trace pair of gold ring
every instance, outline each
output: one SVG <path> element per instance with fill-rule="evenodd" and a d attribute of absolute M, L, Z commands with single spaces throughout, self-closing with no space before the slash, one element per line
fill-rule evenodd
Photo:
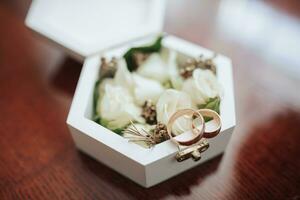
<path fill-rule="evenodd" d="M 196 143 L 203 138 L 210 138 L 214 137 L 218 135 L 221 129 L 221 120 L 220 115 L 216 112 L 210 109 L 201 109 L 197 110 L 191 109 L 183 109 L 176 111 L 170 118 L 167 124 L 167 132 L 171 140 L 172 141 L 179 146 L 181 145 L 185 146 L 189 146 Z M 192 121 L 191 126 L 192 137 L 188 139 L 183 140 L 173 136 L 172 131 L 172 127 L 174 123 L 178 118 L 183 116 L 187 116 L 187 115 L 192 117 Z M 212 120 L 210 120 L 210 124 L 206 124 L 204 118 L 204 117 L 208 117 Z M 196 125 L 195 123 L 198 119 L 199 123 L 199 124 Z"/>

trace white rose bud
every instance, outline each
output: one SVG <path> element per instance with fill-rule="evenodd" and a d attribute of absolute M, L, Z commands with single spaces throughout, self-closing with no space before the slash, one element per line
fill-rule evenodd
<path fill-rule="evenodd" d="M 156 103 L 160 95 L 163 93 L 164 89 L 162 85 L 158 81 L 143 77 L 137 74 L 132 74 L 135 86 L 134 89 L 134 95 L 136 103 L 141 106 L 146 102 L 144 101 L 150 100 L 154 103 Z"/>
<path fill-rule="evenodd" d="M 132 75 L 129 71 L 127 67 L 126 63 L 124 59 L 120 59 L 118 62 L 117 69 L 116 73 L 114 77 L 114 83 L 117 85 L 124 87 L 130 91 L 131 92 L 133 91 L 134 83 L 132 76 Z"/>
<path fill-rule="evenodd" d="M 170 118 L 177 110 L 187 108 L 191 108 L 192 106 L 191 100 L 189 96 L 186 93 L 172 89 L 168 89 L 161 95 L 156 105 L 157 119 L 157 121 L 162 123 L 167 124 Z M 183 117 L 181 117 L 173 124 L 172 131 L 175 135 L 178 135 L 188 130 L 190 130 L 191 126 L 191 120 Z"/>
<path fill-rule="evenodd" d="M 106 85 L 114 85 L 114 80 L 111 78 L 106 78 L 102 80 L 101 81 L 97 89 L 98 89 L 99 96 L 100 100 L 103 96 L 105 92 L 105 89 Z"/>
<path fill-rule="evenodd" d="M 214 75 L 212 71 L 208 70 L 197 69 L 193 71 L 193 75 L 192 78 L 187 79 L 183 84 L 182 91 L 183 91 L 191 96 L 193 103 L 197 104 L 198 105 L 205 103 L 209 98 L 213 98 L 221 95 L 221 90 L 222 92 L 221 86 L 218 81 L 216 76 Z"/>
<path fill-rule="evenodd" d="M 178 69 L 177 58 L 177 52 L 173 50 L 169 50 L 168 55 L 168 71 L 169 79 L 173 87 L 178 90 L 181 90 L 183 82 L 182 78 L 179 73 Z"/>
<path fill-rule="evenodd" d="M 143 123 L 144 121 L 141 115 L 141 108 L 135 105 L 133 97 L 130 94 L 128 90 L 123 87 L 117 86 L 107 83 L 104 89 L 104 93 L 103 97 L 99 100 L 97 108 L 97 112 L 100 114 L 101 118 L 107 122 L 106 127 L 110 129 L 114 129 L 123 128 L 130 123 L 131 120 Z"/>
<path fill-rule="evenodd" d="M 168 70 L 166 64 L 161 57 L 159 53 L 152 53 L 138 68 L 137 73 L 145 77 L 149 78 L 154 79 L 162 83 L 166 82 L 168 79 Z"/>

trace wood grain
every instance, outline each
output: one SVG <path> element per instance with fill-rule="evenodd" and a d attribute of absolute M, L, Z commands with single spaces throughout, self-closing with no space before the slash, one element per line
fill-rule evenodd
<path fill-rule="evenodd" d="M 299 79 L 287 75 L 284 70 L 274 67 L 260 55 L 247 46 L 227 38 L 223 34 L 222 30 L 217 30 L 215 24 L 220 1 L 194 1 L 184 3 L 177 1 L 169 2 L 167 12 L 165 26 L 166 31 L 229 56 L 233 59 L 237 117 L 238 124 L 225 154 L 150 189 L 144 189 L 103 165 L 76 150 L 65 122 L 81 68 L 81 64 L 69 58 L 61 51 L 30 32 L 24 25 L 25 16 L 31 1 L 1 1 L 0 6 L 0 138 L 0 199 L 144 199 L 282 199 L 295 200 L 300 199 L 300 106 Z M 296 6 L 284 6 L 276 3 L 276 7 L 291 8 Z"/>

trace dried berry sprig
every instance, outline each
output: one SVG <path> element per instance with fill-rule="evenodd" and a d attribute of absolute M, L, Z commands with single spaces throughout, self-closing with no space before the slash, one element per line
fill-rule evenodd
<path fill-rule="evenodd" d="M 191 59 L 187 59 L 180 71 L 181 76 L 186 79 L 192 76 L 194 70 L 198 68 L 202 69 L 206 69 L 210 70 L 214 73 L 216 74 L 216 66 L 213 60 L 217 55 L 216 52 L 213 56 L 213 57 L 206 59 L 203 58 L 203 55 L 200 55 L 199 57 Z"/>
<path fill-rule="evenodd" d="M 152 101 L 151 100 L 147 100 L 142 107 L 142 116 L 146 121 L 147 123 L 151 125 L 156 124 L 157 120 L 156 122 L 156 108 Z"/>
<path fill-rule="evenodd" d="M 108 61 L 107 60 L 105 57 L 101 57 L 101 64 L 99 74 L 99 80 L 103 79 L 101 78 L 113 77 L 117 69 L 117 59 L 114 57 L 112 57 L 112 59 Z"/>
<path fill-rule="evenodd" d="M 153 131 L 153 137 L 156 144 L 160 143 L 169 139 L 169 136 L 167 130 L 167 126 L 164 124 L 160 122 L 158 122 L 155 127 Z"/>

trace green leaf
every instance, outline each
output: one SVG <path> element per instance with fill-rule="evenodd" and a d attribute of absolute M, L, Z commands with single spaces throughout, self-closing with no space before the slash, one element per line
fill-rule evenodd
<path fill-rule="evenodd" d="M 132 72 L 133 71 L 137 69 L 138 67 L 134 60 L 134 54 L 138 52 L 143 53 L 149 53 L 158 52 L 161 50 L 162 44 L 161 46 L 161 42 L 163 38 L 163 37 L 161 34 L 152 45 L 147 46 L 135 47 L 128 50 L 123 56 L 127 64 L 128 70 Z"/>
<path fill-rule="evenodd" d="M 169 88 L 173 88 L 172 82 L 169 80 L 166 81 L 162 84 L 164 88 L 169 89 Z"/>
<path fill-rule="evenodd" d="M 205 103 L 197 106 L 199 110 L 200 109 L 209 109 L 213 110 L 219 114 L 220 114 L 220 101 L 221 101 L 220 97 L 214 97 L 216 98 L 211 98 Z M 213 119 L 210 117 L 204 116 L 205 123 L 209 121 Z"/>
<path fill-rule="evenodd" d="M 114 129 L 108 128 L 109 121 L 100 117 L 99 115 L 98 117 L 98 121 L 94 121 L 96 122 L 102 126 L 114 132 L 119 135 L 120 135 L 124 134 L 122 133 L 124 129 L 125 128 L 118 128 Z"/>
<path fill-rule="evenodd" d="M 205 122 L 211 121 L 213 118 L 211 117 L 205 116 L 203 117 Z"/>
<path fill-rule="evenodd" d="M 114 132 L 119 135 L 123 135 L 123 129 L 120 128 L 112 130 Z"/>
<path fill-rule="evenodd" d="M 108 127 L 109 121 L 102 118 L 100 118 L 99 122 L 102 126 L 107 127 Z"/>

